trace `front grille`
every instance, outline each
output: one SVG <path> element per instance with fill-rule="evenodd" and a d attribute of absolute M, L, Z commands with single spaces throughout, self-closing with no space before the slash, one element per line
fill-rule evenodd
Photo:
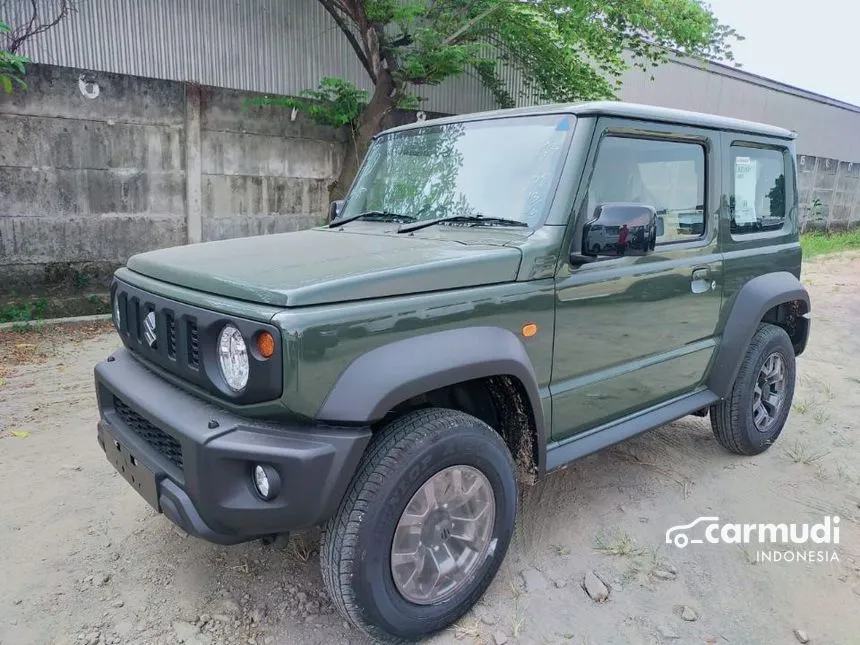
<path fill-rule="evenodd" d="M 226 396 L 238 403 L 254 403 L 276 399 L 282 391 L 283 375 L 278 328 L 271 324 L 244 319 L 199 307 L 145 290 L 117 279 L 112 285 L 113 295 L 118 303 L 120 315 L 119 333 L 126 348 L 146 363 L 218 397 Z M 274 356 L 266 360 L 249 352 L 249 360 L 252 366 L 249 386 L 239 395 L 227 390 L 216 361 L 208 359 L 214 358 L 216 339 L 226 324 L 233 324 L 247 338 L 254 338 L 263 328 L 272 334 L 276 343 Z"/>
<path fill-rule="evenodd" d="M 199 368 L 199 337 L 197 324 L 193 321 L 188 321 L 188 332 L 189 346 L 188 350 L 189 362 L 189 366 L 196 369 Z"/>
<path fill-rule="evenodd" d="M 183 457 L 181 447 L 178 441 L 155 426 L 134 411 L 114 395 L 114 409 L 122 421 L 133 431 L 181 470 L 183 469 Z"/>

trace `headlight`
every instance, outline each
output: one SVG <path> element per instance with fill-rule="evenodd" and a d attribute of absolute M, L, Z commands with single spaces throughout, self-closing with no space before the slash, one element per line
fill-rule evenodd
<path fill-rule="evenodd" d="M 218 343 L 218 356 L 221 372 L 228 386 L 235 391 L 241 391 L 247 384 L 249 376 L 249 363 L 246 344 L 241 332 L 233 326 L 228 324 L 219 334 Z"/>
<path fill-rule="evenodd" d="M 113 311 L 114 321 L 117 328 L 121 328 L 121 314 L 119 294 L 114 292 L 113 301 Z"/>

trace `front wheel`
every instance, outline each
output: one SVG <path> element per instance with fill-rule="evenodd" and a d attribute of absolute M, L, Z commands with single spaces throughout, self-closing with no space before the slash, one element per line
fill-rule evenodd
<path fill-rule="evenodd" d="M 784 427 L 791 407 L 795 386 L 796 369 L 794 350 L 790 339 L 785 330 L 772 324 L 762 323 L 753 337 L 738 373 L 730 395 L 724 400 L 712 406 L 710 416 L 714 435 L 720 445 L 736 454 L 753 455 L 763 452 L 775 442 Z"/>
<path fill-rule="evenodd" d="M 321 539 L 321 567 L 325 584 L 340 614 L 378 642 L 416 641 L 450 625 L 473 606 L 494 578 L 509 545 L 515 523 L 518 499 L 514 463 L 504 442 L 492 428 L 470 415 L 449 409 L 426 409 L 412 412 L 391 423 L 373 439 L 336 514 L 327 523 Z"/>

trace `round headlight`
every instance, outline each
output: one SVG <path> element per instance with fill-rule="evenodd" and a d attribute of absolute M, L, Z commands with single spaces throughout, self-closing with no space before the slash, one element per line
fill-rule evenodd
<path fill-rule="evenodd" d="M 226 325 L 219 335 L 218 342 L 218 353 L 219 365 L 223 376 L 228 386 L 235 391 L 241 391 L 247 384 L 249 376 L 249 363 L 246 343 L 240 331 L 232 325 Z"/>

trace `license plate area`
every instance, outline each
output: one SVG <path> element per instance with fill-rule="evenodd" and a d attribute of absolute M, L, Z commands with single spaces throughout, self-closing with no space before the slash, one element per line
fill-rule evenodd
<path fill-rule="evenodd" d="M 154 473 L 144 466 L 116 439 L 109 434 L 104 433 L 104 450 L 108 459 L 125 479 L 156 511 L 161 512 L 158 500 L 157 484 Z"/>

